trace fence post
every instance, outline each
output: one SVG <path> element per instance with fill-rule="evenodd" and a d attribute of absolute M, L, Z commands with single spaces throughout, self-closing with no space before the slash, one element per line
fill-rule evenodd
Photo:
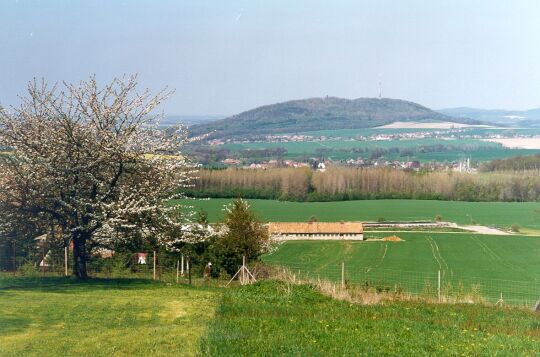
<path fill-rule="evenodd" d="M 176 283 L 180 282 L 179 281 L 179 268 L 180 262 L 181 261 L 177 260 L 176 273 Z"/>
<path fill-rule="evenodd" d="M 181 276 L 184 276 L 184 256 L 182 253 L 181 258 Z"/>
<path fill-rule="evenodd" d="M 12 244 L 12 257 L 13 271 L 13 275 L 16 275 L 17 270 L 16 257 L 16 250 L 15 241 L 13 241 Z"/>
<path fill-rule="evenodd" d="M 245 264 L 246 266 L 245 259 L 246 261 L 245 256 L 243 256 L 241 272 L 241 284 L 244 284 L 245 282 Z"/>
<path fill-rule="evenodd" d="M 64 271 L 66 278 L 68 275 L 68 249 L 67 245 L 64 249 L 64 267 L 65 267 Z"/>
<path fill-rule="evenodd" d="M 153 280 L 156 280 L 156 251 L 153 251 Z"/>
<path fill-rule="evenodd" d="M 342 288 L 345 288 L 345 266 L 344 262 L 342 262 L 341 273 L 341 284 Z"/>
<path fill-rule="evenodd" d="M 442 271 L 438 270 L 438 290 L 437 288 L 438 294 L 438 301 L 441 302 L 441 272 Z"/>
<path fill-rule="evenodd" d="M 187 261 L 186 267 L 188 272 L 188 277 L 189 285 L 193 284 L 192 283 L 191 266 L 191 256 L 188 256 Z"/>

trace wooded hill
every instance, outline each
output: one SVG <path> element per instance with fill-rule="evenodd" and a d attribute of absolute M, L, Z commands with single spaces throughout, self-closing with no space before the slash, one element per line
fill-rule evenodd
<path fill-rule="evenodd" d="M 191 134 L 195 136 L 212 132 L 210 138 L 240 137 L 244 136 L 265 135 L 280 133 L 295 133 L 305 131 L 343 129 L 371 128 L 392 123 L 398 121 L 414 121 L 433 122 L 440 121 L 473 124 L 482 124 L 479 121 L 465 118 L 455 118 L 434 111 L 416 103 L 395 99 L 359 98 L 354 100 L 332 97 L 324 97 L 289 101 L 260 107 L 223 119 L 190 127 Z"/>

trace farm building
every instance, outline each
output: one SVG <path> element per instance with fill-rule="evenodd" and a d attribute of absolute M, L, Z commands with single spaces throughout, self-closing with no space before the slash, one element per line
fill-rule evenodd
<path fill-rule="evenodd" d="M 333 239 L 340 240 L 363 240 L 363 226 L 362 222 L 269 222 L 268 227 L 270 236 L 276 239 L 283 240 L 329 240 Z"/>

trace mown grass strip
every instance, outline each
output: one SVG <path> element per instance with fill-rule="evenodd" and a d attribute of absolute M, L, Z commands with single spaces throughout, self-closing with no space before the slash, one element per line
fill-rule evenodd
<path fill-rule="evenodd" d="M 171 355 L 193 356 L 199 353 L 199 341 L 214 313 L 220 291 L 209 288 L 193 288 L 132 279 L 106 280 L 96 279 L 82 283 L 52 278 L 30 279 L 20 278 L 5 284 L 0 293 L 0 355 L 5 356 L 35 355 L 46 356 L 80 355 L 91 356 L 130 355 L 150 355 L 154 356 Z"/>

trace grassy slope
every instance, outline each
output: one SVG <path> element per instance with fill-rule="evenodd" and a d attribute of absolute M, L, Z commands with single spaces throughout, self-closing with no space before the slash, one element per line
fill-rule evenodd
<path fill-rule="evenodd" d="M 50 356 L 77 355 L 108 356 L 113 355 L 195 355 L 198 351 L 198 342 L 215 310 L 217 291 L 153 284 L 147 281 L 129 280 L 98 280 L 85 283 L 77 283 L 55 278 L 32 280 L 25 279 L 15 280 L 0 277 L 0 324 L 0 355 L 29 355 Z"/>
<path fill-rule="evenodd" d="M 311 216 L 315 216 L 321 221 L 362 220 L 377 220 L 380 216 L 388 220 L 409 220 L 434 219 L 437 214 L 441 214 L 443 219 L 463 224 L 470 224 L 473 218 L 478 224 L 508 227 L 515 223 L 523 227 L 540 228 L 540 214 L 536 211 L 540 209 L 540 203 L 474 202 L 463 202 L 416 200 L 376 200 L 329 202 L 284 202 L 268 200 L 250 200 L 255 211 L 266 221 L 307 221 Z M 189 200 L 188 203 L 198 209 L 202 208 L 208 212 L 211 221 L 217 221 L 224 216 L 223 205 L 231 201 L 227 199 L 212 199 L 208 200 Z"/>
<path fill-rule="evenodd" d="M 507 355 L 533 354 L 540 349 L 540 326 L 537 316 L 527 311 L 458 305 L 435 305 L 415 303 L 396 303 L 374 306 L 353 305 L 325 297 L 306 286 L 291 286 L 269 281 L 246 287 L 218 290 L 214 288 L 189 288 L 185 286 L 171 286 L 139 280 L 96 280 L 81 284 L 58 278 L 8 279 L 4 276 L 0 283 L 0 354 L 48 356 L 73 355 L 192 355 L 201 353 L 215 356 L 249 355 L 358 355 L 363 353 L 393 355 L 463 354 Z M 217 316 L 212 320 L 218 300 Z"/>
<path fill-rule="evenodd" d="M 537 316 L 531 312 L 497 309 L 479 306 L 455 305 L 435 305 L 415 303 L 394 303 L 386 305 L 368 306 L 355 305 L 325 297 L 306 286 L 286 286 L 282 283 L 264 282 L 257 285 L 228 290 L 218 311 L 217 317 L 212 323 L 209 336 L 203 340 L 203 351 L 208 355 L 219 356 L 267 355 L 325 356 L 332 355 L 386 355 L 407 356 L 432 355 L 536 355 L 540 349 L 540 326 Z"/>

